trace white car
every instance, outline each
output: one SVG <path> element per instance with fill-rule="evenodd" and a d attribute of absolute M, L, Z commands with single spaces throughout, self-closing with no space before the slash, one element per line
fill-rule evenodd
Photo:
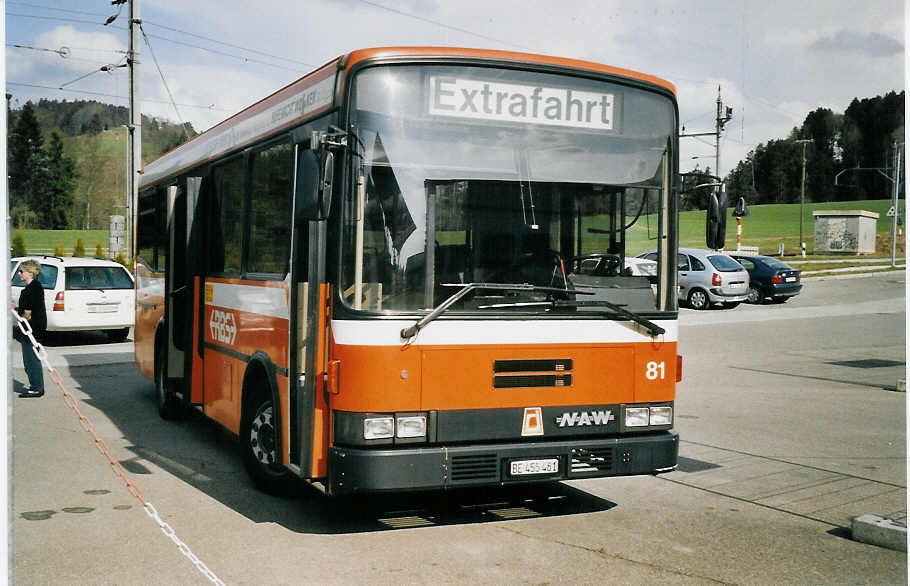
<path fill-rule="evenodd" d="M 134 325 L 135 307 L 135 292 L 133 276 L 120 264 L 112 261 L 80 257 L 31 256 L 11 258 L 11 298 L 17 301 L 25 285 L 17 271 L 19 263 L 31 259 L 42 265 L 38 279 L 44 289 L 47 314 L 47 331 L 70 331 L 103 330 L 112 341 L 120 342 L 126 340 L 130 329 Z"/>

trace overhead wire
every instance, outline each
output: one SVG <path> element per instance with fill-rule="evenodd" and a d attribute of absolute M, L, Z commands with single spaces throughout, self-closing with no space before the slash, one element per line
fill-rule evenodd
<path fill-rule="evenodd" d="M 368 0 L 357 0 L 361 3 L 393 13 L 424 22 L 448 29 L 498 43 L 530 51 L 538 51 L 538 49 L 515 43 L 506 41 L 493 37 L 485 35 L 466 29 L 454 26 L 400 10 L 396 9 Z"/>
<path fill-rule="evenodd" d="M 33 88 L 76 93 L 127 100 L 128 96 L 85 90 L 78 90 L 38 84 L 21 82 L 7 81 L 7 85 Z M 179 106 L 184 107 L 231 112 L 236 111 L 236 108 L 230 108 L 218 107 L 213 104 L 209 105 L 205 105 L 178 103 Z M 170 101 L 150 98 L 140 98 L 141 102 L 170 104 Z"/>
<path fill-rule="evenodd" d="M 169 97 L 171 105 L 173 107 L 181 126 L 185 130 L 186 128 L 186 124 L 183 119 L 176 104 L 171 90 L 166 80 L 148 37 L 141 23 L 139 23 L 139 29 L 148 47 L 160 77 Z"/>

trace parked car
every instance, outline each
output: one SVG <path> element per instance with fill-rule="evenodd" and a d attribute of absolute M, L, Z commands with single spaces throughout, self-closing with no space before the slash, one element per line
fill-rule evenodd
<path fill-rule="evenodd" d="M 720 304 L 727 308 L 734 308 L 747 299 L 749 284 L 749 275 L 743 266 L 726 253 L 710 250 L 679 248 L 677 258 L 677 266 L 679 290 L 678 296 L 681 303 L 685 303 L 694 309 L 707 309 L 713 304 Z M 657 261 L 656 250 L 637 255 L 641 258 Z"/>
<path fill-rule="evenodd" d="M 47 313 L 47 328 L 48 332 L 103 330 L 112 341 L 125 341 L 134 322 L 135 308 L 135 294 L 133 277 L 121 264 L 111 261 L 90 258 L 42 256 L 38 257 L 18 257 L 11 259 L 11 297 L 17 301 L 25 285 L 17 270 L 20 263 L 31 258 L 42 266 L 38 279 L 44 289 Z"/>
<path fill-rule="evenodd" d="M 750 283 L 747 302 L 762 304 L 767 297 L 776 303 L 782 303 L 801 292 L 802 287 L 801 278 L 801 271 L 793 268 L 780 260 L 767 256 L 730 253 L 730 255 L 746 268 L 750 277 Z"/>
<path fill-rule="evenodd" d="M 597 276 L 637 276 L 656 277 L 656 261 L 633 257 L 625 258 L 623 271 L 620 271 L 620 255 L 608 253 L 593 253 L 572 259 L 572 268 L 571 272 L 575 274 Z"/>

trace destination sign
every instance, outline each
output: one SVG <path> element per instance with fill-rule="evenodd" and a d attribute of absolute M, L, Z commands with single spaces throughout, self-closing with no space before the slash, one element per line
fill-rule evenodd
<path fill-rule="evenodd" d="M 523 85 L 453 77 L 431 76 L 428 109 L 430 115 L 531 124 L 552 125 L 601 130 L 615 130 L 614 117 L 615 94 L 528 85 Z"/>

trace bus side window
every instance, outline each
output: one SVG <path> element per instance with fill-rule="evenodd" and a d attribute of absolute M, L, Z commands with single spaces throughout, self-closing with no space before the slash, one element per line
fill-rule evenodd
<path fill-rule="evenodd" d="M 213 208 L 211 216 L 212 223 L 208 269 L 210 274 L 240 275 L 241 270 L 243 225 L 244 221 L 244 194 L 245 178 L 243 157 L 237 157 L 223 165 L 215 168 L 213 172 L 214 187 Z"/>
<path fill-rule="evenodd" d="M 246 270 L 251 273 L 263 273 L 284 276 L 287 272 L 290 252 L 291 210 L 293 187 L 292 176 L 293 170 L 292 147 L 291 142 L 283 142 L 253 153 L 251 157 L 251 197 L 249 253 Z"/>

